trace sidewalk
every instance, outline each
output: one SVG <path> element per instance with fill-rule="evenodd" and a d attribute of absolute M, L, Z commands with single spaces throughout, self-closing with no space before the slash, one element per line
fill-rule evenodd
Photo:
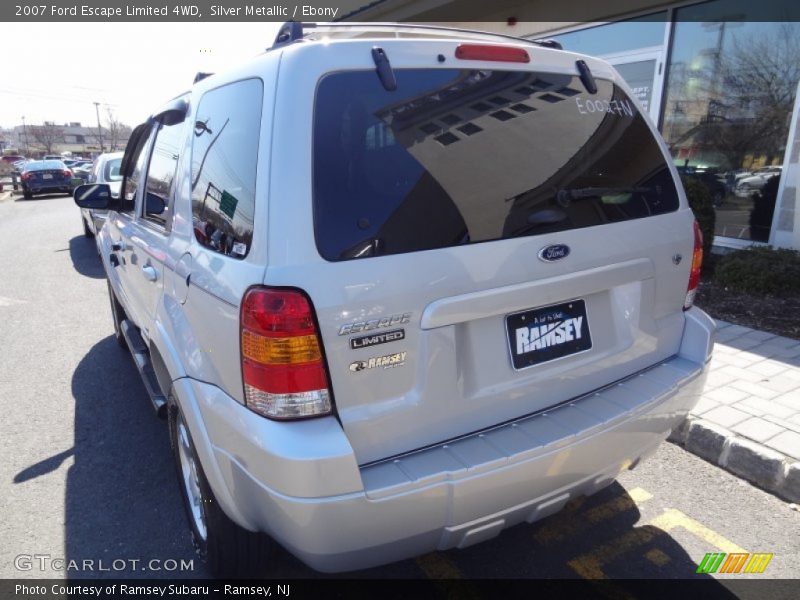
<path fill-rule="evenodd" d="M 718 320 L 717 340 L 703 397 L 682 426 L 673 433 L 670 439 L 695 454 L 791 502 L 800 502 L 800 342 Z"/>

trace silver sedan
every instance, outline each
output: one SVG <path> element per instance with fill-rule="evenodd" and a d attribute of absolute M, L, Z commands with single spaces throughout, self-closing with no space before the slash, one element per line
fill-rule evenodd
<path fill-rule="evenodd" d="M 112 198 L 118 198 L 123 178 L 120 172 L 120 168 L 123 152 L 101 154 L 95 161 L 86 183 L 105 183 L 110 186 Z M 81 209 L 84 233 L 85 237 L 93 237 L 102 227 L 107 215 L 107 210 L 89 209 Z"/>

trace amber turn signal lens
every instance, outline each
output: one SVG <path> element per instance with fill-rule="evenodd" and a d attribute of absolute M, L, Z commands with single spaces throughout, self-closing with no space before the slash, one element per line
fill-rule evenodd
<path fill-rule="evenodd" d="M 321 352 L 315 335 L 309 335 L 294 337 L 281 337 L 275 338 L 262 336 L 247 330 L 242 330 L 242 350 L 244 357 L 262 364 L 295 364 L 316 361 L 321 359 Z"/>

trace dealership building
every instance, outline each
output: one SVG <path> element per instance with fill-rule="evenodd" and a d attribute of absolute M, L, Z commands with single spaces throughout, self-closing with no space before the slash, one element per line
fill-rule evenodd
<path fill-rule="evenodd" d="M 657 125 L 679 170 L 706 183 L 712 192 L 716 214 L 715 247 L 736 249 L 760 243 L 800 249 L 800 209 L 796 211 L 800 147 L 798 136 L 798 84 L 800 80 L 800 25 L 797 6 L 780 0 L 715 0 L 708 2 L 666 2 L 654 0 L 609 0 L 593 3 L 555 3 L 550 0 L 502 0 L 490 3 L 473 0 L 379 0 L 345 15 L 345 21 L 412 21 L 494 31 L 519 37 L 558 40 L 566 50 L 602 57 L 617 67 L 641 105 Z"/>

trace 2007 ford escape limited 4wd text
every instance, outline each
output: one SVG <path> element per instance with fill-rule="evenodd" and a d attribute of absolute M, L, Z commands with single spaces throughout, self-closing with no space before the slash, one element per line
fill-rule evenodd
<path fill-rule="evenodd" d="M 107 276 L 117 338 L 132 353 L 155 408 L 168 418 L 180 485 L 195 543 L 215 574 L 268 569 L 267 551 L 275 542 L 320 571 L 341 571 L 382 564 L 438 549 L 461 548 L 491 538 L 507 527 L 552 515 L 574 496 L 594 493 L 656 449 L 699 398 L 713 343 L 713 321 L 692 305 L 702 256 L 700 235 L 664 143 L 615 70 L 603 61 L 560 50 L 554 44 L 430 27 L 374 25 L 305 25 L 289 23 L 266 53 L 227 73 L 198 77 L 190 92 L 173 100 L 134 130 L 122 161 L 123 191 L 113 200 L 106 185 L 84 185 L 74 192 L 79 207 L 111 210 L 97 241 Z"/>

